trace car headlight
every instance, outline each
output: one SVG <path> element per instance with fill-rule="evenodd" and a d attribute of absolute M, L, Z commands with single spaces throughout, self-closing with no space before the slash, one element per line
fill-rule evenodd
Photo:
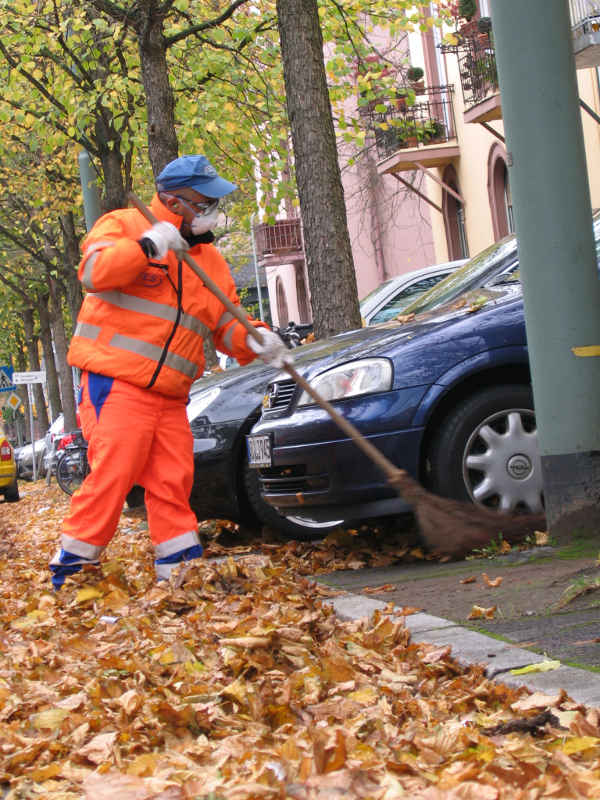
<path fill-rule="evenodd" d="M 310 385 L 327 401 L 343 399 L 376 392 L 387 391 L 391 389 L 393 373 L 391 362 L 383 358 L 370 358 L 350 362 L 327 371 L 315 377 L 310 381 Z M 305 390 L 297 401 L 299 406 L 315 403 Z"/>
<path fill-rule="evenodd" d="M 188 421 L 192 421 L 208 408 L 220 394 L 221 390 L 219 387 L 214 387 L 201 391 L 200 391 L 192 395 L 186 408 Z"/>

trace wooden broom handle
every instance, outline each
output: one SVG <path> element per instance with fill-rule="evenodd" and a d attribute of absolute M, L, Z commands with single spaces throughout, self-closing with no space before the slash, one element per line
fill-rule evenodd
<path fill-rule="evenodd" d="M 326 411 L 341 430 L 345 432 L 360 449 L 380 468 L 391 482 L 398 476 L 399 469 L 363 436 L 355 426 L 337 412 L 329 402 L 322 398 L 303 376 L 299 374 L 292 364 L 285 363 L 283 368 L 294 380 L 322 409 Z M 235 304 L 197 263 L 193 257 L 185 250 L 177 253 L 203 282 L 208 289 L 221 301 L 223 305 L 246 329 L 248 333 L 259 343 L 263 343 L 262 337 L 257 328 L 251 324 L 242 308 Z M 143 204 L 134 193 L 130 192 L 128 196 L 130 200 L 140 213 L 152 224 L 159 222 L 148 207 Z"/>

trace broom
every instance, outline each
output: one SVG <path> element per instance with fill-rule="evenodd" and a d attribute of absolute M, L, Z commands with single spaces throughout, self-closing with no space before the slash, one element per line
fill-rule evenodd
<path fill-rule="evenodd" d="M 320 396 L 305 378 L 290 364 L 285 364 L 283 368 L 292 378 L 333 420 L 358 448 L 382 470 L 388 481 L 413 508 L 423 541 L 429 550 L 436 554 L 458 558 L 489 543 L 500 535 L 511 544 L 519 543 L 534 530 L 545 528 L 545 518 L 543 514 L 518 515 L 514 514 L 502 514 L 474 505 L 437 496 L 426 490 L 405 471 L 395 466 L 328 402 Z M 260 331 L 252 325 L 240 307 L 234 304 L 215 282 L 201 268 L 189 253 L 184 251 L 177 254 L 191 269 L 258 343 L 263 343 Z M 129 199 L 151 224 L 158 222 L 152 213 L 133 193 L 129 193 Z"/>

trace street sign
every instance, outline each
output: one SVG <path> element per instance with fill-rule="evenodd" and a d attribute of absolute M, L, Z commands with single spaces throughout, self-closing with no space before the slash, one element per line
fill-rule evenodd
<path fill-rule="evenodd" d="M 46 379 L 46 375 L 45 371 L 31 371 L 29 372 L 14 372 L 12 377 L 14 384 L 27 384 L 44 383 Z"/>
<path fill-rule="evenodd" d="M 14 412 L 18 409 L 22 402 L 19 396 L 15 393 L 11 393 L 6 401 L 6 405 L 13 409 Z"/>
<path fill-rule="evenodd" d="M 10 366 L 0 366 L 0 392 L 8 392 L 14 390 L 13 373 L 13 368 Z"/>

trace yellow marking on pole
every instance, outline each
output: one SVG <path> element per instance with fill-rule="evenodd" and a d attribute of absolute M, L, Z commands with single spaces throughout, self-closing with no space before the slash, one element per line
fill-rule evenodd
<path fill-rule="evenodd" d="M 589 346 L 573 347 L 572 351 L 576 357 L 596 357 L 600 356 L 600 345 L 595 345 L 593 346 Z"/>

